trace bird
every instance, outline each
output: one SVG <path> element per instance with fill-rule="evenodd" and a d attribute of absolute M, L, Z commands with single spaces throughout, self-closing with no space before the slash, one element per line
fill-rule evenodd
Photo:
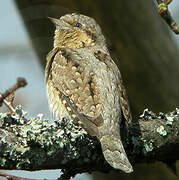
<path fill-rule="evenodd" d="M 105 38 L 100 27 L 93 18 L 77 13 L 72 13 L 59 17 L 61 18 L 50 18 L 56 28 L 55 30 L 53 48 L 47 55 L 47 62 L 45 70 L 45 79 L 49 108 L 52 114 L 53 118 L 61 122 L 63 118 L 72 119 L 74 120 L 92 136 L 96 136 L 100 143 L 105 160 L 115 169 L 119 169 L 127 173 L 131 173 L 133 170 L 132 166 L 129 161 L 122 143 L 120 133 L 121 121 L 124 116 L 126 123 L 130 123 L 132 118 L 126 92 L 122 82 L 121 74 L 117 66 L 112 59 L 108 50 Z"/>

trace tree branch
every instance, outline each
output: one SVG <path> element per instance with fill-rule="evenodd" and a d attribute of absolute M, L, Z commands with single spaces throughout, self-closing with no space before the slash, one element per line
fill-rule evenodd
<path fill-rule="evenodd" d="M 179 26 L 172 17 L 170 11 L 168 9 L 168 4 L 169 4 L 173 1 L 171 0 L 156 0 L 158 4 L 158 10 L 160 15 L 166 22 L 170 28 L 175 34 L 179 34 Z"/>
<path fill-rule="evenodd" d="M 13 104 L 14 96 L 14 92 L 20 88 L 25 87 L 27 84 L 26 80 L 24 78 L 20 77 L 18 77 L 16 82 L 13 86 L 8 89 L 3 93 L 0 93 L 0 106 L 4 103 L 13 113 L 15 110 Z M 10 100 L 5 99 L 7 98 Z"/>
<path fill-rule="evenodd" d="M 0 169 L 19 169 L 28 170 L 51 169 L 61 169 L 64 173 L 63 177 L 68 179 L 78 173 L 95 171 L 108 172 L 113 169 L 105 161 L 103 157 L 99 143 L 95 138 L 89 136 L 86 131 L 77 125 L 73 124 L 73 122 L 65 118 L 62 123 L 55 122 L 51 123 L 47 120 L 43 119 L 42 115 L 38 115 L 37 117 L 28 119 L 24 118 L 24 112 L 19 105 L 16 109 L 15 113 L 0 113 Z M 129 135 L 128 140 L 125 140 L 126 147 L 125 148 L 129 158 L 133 165 L 138 162 L 153 162 L 155 161 L 172 162 L 178 159 L 179 155 L 179 135 L 178 131 L 179 127 L 179 111 L 178 109 L 168 114 L 159 113 L 158 116 L 146 109 L 137 123 L 131 123 L 129 126 Z"/>

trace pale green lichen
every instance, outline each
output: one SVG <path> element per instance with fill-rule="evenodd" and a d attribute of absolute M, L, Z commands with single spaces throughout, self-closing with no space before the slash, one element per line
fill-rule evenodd
<path fill-rule="evenodd" d="M 163 119 L 167 120 L 166 121 L 166 125 L 172 126 L 175 120 L 177 120 L 179 117 L 179 109 L 177 108 L 176 107 L 175 111 L 168 113 L 169 114 L 159 113 L 159 114 L 158 118 Z"/>
<path fill-rule="evenodd" d="M 15 107 L 15 113 L 13 113 L 11 117 L 12 117 L 17 124 L 24 124 L 25 121 L 26 123 L 27 119 L 25 117 L 28 113 L 27 112 L 23 110 L 21 105 L 19 105 Z"/>
<path fill-rule="evenodd" d="M 140 117 L 141 119 L 146 120 L 151 120 L 156 118 L 156 114 L 151 111 L 149 111 L 148 107 L 146 110 L 145 108 L 142 115 L 140 115 Z"/>
<path fill-rule="evenodd" d="M 160 126 L 157 128 L 157 132 L 162 136 L 167 136 L 167 132 L 164 127 L 165 126 L 160 125 L 162 126 Z"/>
<path fill-rule="evenodd" d="M 179 109 L 177 108 L 176 107 L 175 111 L 171 112 L 167 114 L 165 114 L 161 112 L 159 112 L 159 115 L 158 115 L 154 113 L 148 109 L 144 109 L 142 116 L 141 114 L 140 117 L 141 119 L 145 120 L 160 119 L 165 119 L 167 122 L 166 121 L 167 125 L 172 125 L 174 120 L 179 117 Z"/>
<path fill-rule="evenodd" d="M 56 121 L 52 123 L 47 120 L 43 120 L 43 114 L 36 115 L 37 117 L 29 119 L 25 118 L 26 114 L 19 105 L 15 112 L 10 116 L 5 113 L 0 113 L 1 127 L 5 127 L 6 130 L 12 131 L 12 136 L 9 136 L 9 134 L 1 136 L 0 137 L 1 146 L 0 155 L 3 159 L 3 163 L 0 163 L 0 167 L 11 169 L 11 165 L 9 163 L 13 162 L 12 167 L 19 169 L 29 169 L 37 167 L 45 162 L 46 159 L 54 154 L 59 151 L 63 152 L 63 156 L 61 160 L 64 164 L 70 159 L 79 159 L 80 155 L 79 147 L 74 143 L 86 143 L 91 141 L 90 138 L 83 138 L 88 136 L 87 132 L 79 126 L 74 124 L 72 120 L 63 119 L 63 120 L 60 124 Z M 6 140 L 10 137 L 12 137 L 12 141 L 10 142 Z M 1 134 L 5 133 L 3 129 L 0 128 Z M 89 154 L 89 152 L 85 152 L 83 153 Z M 2 158 L 1 157 L 0 162 L 2 162 Z M 88 156 L 84 155 L 89 159 Z"/>
<path fill-rule="evenodd" d="M 0 121 L 4 119 L 6 116 L 7 118 L 7 114 L 5 113 L 1 113 L 0 111 Z"/>
<path fill-rule="evenodd" d="M 0 165 L 3 166 L 5 165 L 6 161 L 6 159 L 4 158 L 0 158 Z"/>
<path fill-rule="evenodd" d="M 172 112 L 166 115 L 165 117 L 167 121 L 166 124 L 170 126 L 172 126 L 174 121 L 176 121 L 178 119 L 179 115 L 179 109 L 177 108 L 176 107 L 175 111 Z"/>
<path fill-rule="evenodd" d="M 166 120 L 167 120 L 166 124 L 168 125 L 172 125 L 174 120 L 174 117 L 168 116 L 166 116 Z"/>
<path fill-rule="evenodd" d="M 152 140 L 148 141 L 144 139 L 142 139 L 143 141 L 144 149 L 143 147 L 143 152 L 145 155 L 150 152 L 152 152 L 153 148 L 154 150 L 153 141 Z"/>
<path fill-rule="evenodd" d="M 177 108 L 176 107 L 175 111 L 178 116 L 179 114 L 179 109 Z"/>

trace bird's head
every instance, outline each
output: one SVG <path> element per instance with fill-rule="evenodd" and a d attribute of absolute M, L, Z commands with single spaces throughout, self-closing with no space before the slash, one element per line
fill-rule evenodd
<path fill-rule="evenodd" d="M 99 26 L 95 21 L 94 19 L 84 15 L 73 13 L 72 14 L 68 14 L 59 18 L 60 19 L 50 18 L 50 19 L 55 25 L 56 27 L 54 41 L 54 47 L 75 48 L 88 47 L 96 45 L 94 44 L 104 43 L 105 41 L 104 37 Z"/>

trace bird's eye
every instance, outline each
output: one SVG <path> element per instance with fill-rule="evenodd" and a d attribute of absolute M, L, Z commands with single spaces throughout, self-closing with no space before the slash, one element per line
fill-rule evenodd
<path fill-rule="evenodd" d="M 74 27 L 78 27 L 78 28 L 82 27 L 82 24 L 78 23 L 76 23 L 75 22 Z"/>

